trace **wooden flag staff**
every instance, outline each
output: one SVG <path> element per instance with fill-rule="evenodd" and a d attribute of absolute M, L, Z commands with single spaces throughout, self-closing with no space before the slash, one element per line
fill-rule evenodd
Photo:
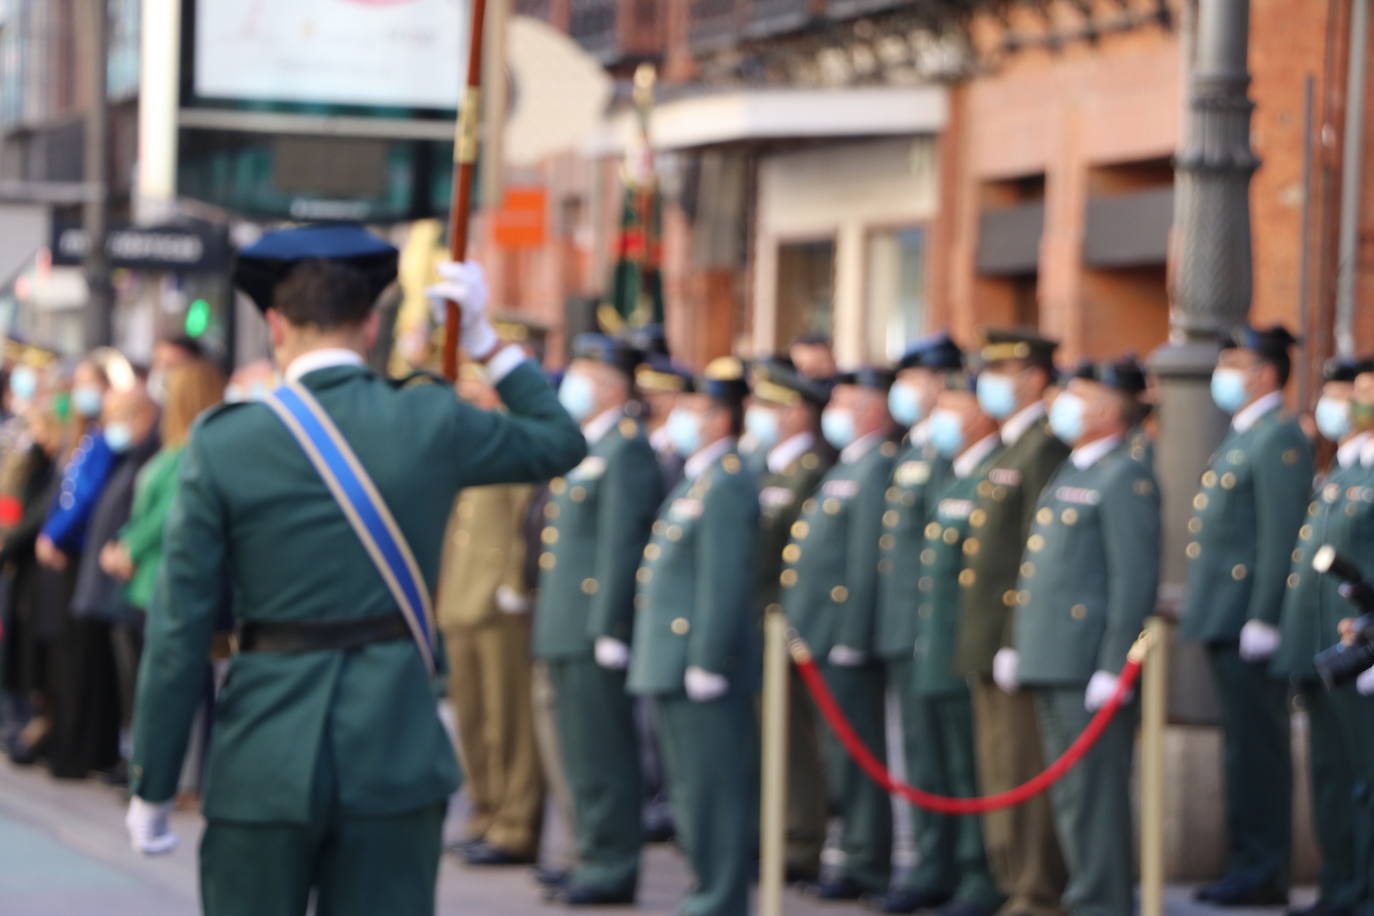
<path fill-rule="evenodd" d="M 449 229 L 451 260 L 462 261 L 467 260 L 468 234 L 475 166 L 479 144 L 480 106 L 483 40 L 485 24 L 486 0 L 471 0 L 471 15 L 466 82 L 460 108 L 454 150 L 454 174 Z M 459 306 L 451 301 L 447 303 L 442 363 L 443 373 L 449 380 L 456 380 L 458 374 L 461 319 Z"/>

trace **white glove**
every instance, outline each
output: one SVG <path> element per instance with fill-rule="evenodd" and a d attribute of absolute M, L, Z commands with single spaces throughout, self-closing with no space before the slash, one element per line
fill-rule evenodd
<path fill-rule="evenodd" d="M 445 324 L 448 300 L 457 303 L 461 310 L 461 341 L 465 350 L 475 357 L 485 357 L 497 348 L 501 341 L 487 318 L 486 312 L 489 293 L 481 265 L 475 262 L 442 262 L 437 267 L 441 282 L 425 290 L 436 324 L 441 327 Z"/>
<path fill-rule="evenodd" d="M 502 612 L 509 614 L 523 614 L 528 613 L 530 606 L 529 599 L 521 595 L 513 588 L 509 586 L 503 585 L 496 590 L 494 598 L 497 606 Z"/>
<path fill-rule="evenodd" d="M 1374 667 L 1366 670 L 1357 677 L 1355 684 L 1358 693 L 1363 696 L 1369 696 L 1374 695 Z"/>
<path fill-rule="evenodd" d="M 828 655 L 829 664 L 839 667 L 858 667 L 864 664 L 867 660 L 865 653 L 851 647 L 838 644 L 832 647 Z"/>
<path fill-rule="evenodd" d="M 173 806 L 171 802 L 155 804 L 132 795 L 124 824 L 128 832 L 131 846 L 135 851 L 145 855 L 160 855 L 171 851 L 178 845 L 178 837 L 170 831 L 169 817 Z"/>
<path fill-rule="evenodd" d="M 1018 678 L 1019 660 L 1019 654 L 1016 649 L 1002 648 L 995 654 L 993 661 L 993 680 L 1004 692 L 1011 693 L 1017 692 L 1020 686 Z"/>
<path fill-rule="evenodd" d="M 729 683 L 726 677 L 706 670 L 696 666 L 690 666 L 685 669 L 684 682 L 685 691 L 689 699 L 695 702 L 708 702 L 718 699 L 726 694 L 729 689 Z"/>
<path fill-rule="evenodd" d="M 610 637 L 599 637 L 595 640 L 594 649 L 595 660 L 600 667 L 610 670 L 623 670 L 627 668 L 630 660 L 630 650 L 628 645 L 621 641 Z"/>
<path fill-rule="evenodd" d="M 1280 643 L 1280 631 L 1276 627 L 1259 620 L 1250 620 L 1243 627 L 1240 636 L 1239 653 L 1242 659 L 1248 662 L 1259 662 L 1269 659 L 1278 650 Z"/>
<path fill-rule="evenodd" d="M 1092 676 L 1087 686 L 1085 697 L 1085 707 L 1088 712 L 1095 712 L 1104 706 L 1115 695 L 1118 684 L 1118 677 L 1106 671 L 1097 671 Z M 1132 690 L 1123 697 L 1123 703 L 1131 701 L 1133 694 Z"/>

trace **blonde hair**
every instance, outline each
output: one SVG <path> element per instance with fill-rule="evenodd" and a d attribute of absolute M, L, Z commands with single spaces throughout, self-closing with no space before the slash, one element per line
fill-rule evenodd
<path fill-rule="evenodd" d="M 162 447 L 178 447 L 184 444 L 194 421 L 202 412 L 224 401 L 225 376 L 214 363 L 204 359 L 196 359 L 167 369 L 166 395 L 161 426 Z"/>

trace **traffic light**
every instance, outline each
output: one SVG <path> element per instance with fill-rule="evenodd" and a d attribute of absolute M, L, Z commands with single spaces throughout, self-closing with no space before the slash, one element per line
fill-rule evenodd
<path fill-rule="evenodd" d="M 209 327 L 211 315 L 210 304 L 203 298 L 194 300 L 188 307 L 185 320 L 185 333 L 192 338 L 198 338 L 204 334 Z"/>

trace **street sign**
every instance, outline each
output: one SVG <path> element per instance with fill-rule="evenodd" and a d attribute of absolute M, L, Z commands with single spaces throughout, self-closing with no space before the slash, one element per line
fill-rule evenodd
<path fill-rule="evenodd" d="M 500 207 L 493 212 L 493 237 L 498 246 L 505 248 L 532 248 L 541 246 L 545 243 L 548 201 L 547 192 L 542 186 L 507 187 Z"/>
<path fill-rule="evenodd" d="M 225 231 L 217 227 L 188 225 L 153 227 L 122 227 L 113 229 L 108 233 L 106 251 L 113 266 L 119 268 L 189 272 L 215 272 L 227 269 L 230 256 L 230 246 Z M 82 227 L 55 225 L 51 244 L 52 264 L 60 266 L 73 266 L 81 264 L 89 249 L 88 235 Z"/>

